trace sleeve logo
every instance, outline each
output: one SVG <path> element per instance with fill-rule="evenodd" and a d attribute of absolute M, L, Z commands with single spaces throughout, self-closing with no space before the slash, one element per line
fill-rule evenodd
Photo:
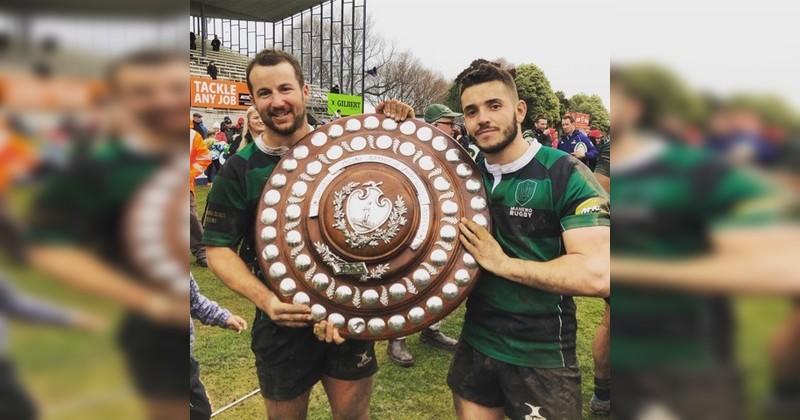
<path fill-rule="evenodd" d="M 576 207 L 575 215 L 579 215 L 609 213 L 607 200 L 601 197 L 594 197 L 586 200 Z"/>

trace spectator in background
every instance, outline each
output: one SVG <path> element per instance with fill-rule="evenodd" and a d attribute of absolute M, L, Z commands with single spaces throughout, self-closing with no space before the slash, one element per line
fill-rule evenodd
<path fill-rule="evenodd" d="M 218 73 L 218 69 L 214 61 L 210 61 L 207 67 L 207 74 L 214 80 L 218 79 L 217 78 Z"/>
<path fill-rule="evenodd" d="M 252 105 L 247 110 L 242 130 L 240 135 L 235 136 L 229 148 L 229 155 L 233 155 L 241 148 L 254 141 L 254 138 L 259 138 L 266 128 L 257 111 Z"/>
<path fill-rule="evenodd" d="M 204 172 L 211 163 L 211 159 L 210 152 L 206 146 L 202 137 L 197 131 L 190 129 L 190 189 L 190 250 L 195 257 L 198 265 L 202 267 L 207 267 L 205 249 L 202 245 L 202 226 L 197 215 L 195 193 L 195 178 Z"/>
<path fill-rule="evenodd" d="M 222 123 L 214 123 L 213 128 L 213 136 L 215 141 L 227 143 L 228 139 L 225 132 L 227 124 L 223 121 Z"/>
<path fill-rule="evenodd" d="M 545 116 L 540 114 L 536 118 L 534 125 L 533 138 L 543 146 L 552 147 L 552 141 L 551 137 L 548 132 L 548 121 Z"/>
<path fill-rule="evenodd" d="M 236 125 L 232 127 L 234 134 L 238 134 L 241 135 L 242 133 L 243 128 L 245 119 L 244 117 L 239 117 Z"/>
<path fill-rule="evenodd" d="M 203 117 L 200 113 L 195 112 L 192 117 L 192 126 L 191 128 L 197 132 L 204 138 L 208 137 L 209 133 L 208 129 L 204 126 Z"/>
<path fill-rule="evenodd" d="M 587 133 L 587 137 L 591 140 L 595 147 L 599 147 L 602 141 L 603 135 L 602 131 L 598 129 L 594 128 Z"/>
<path fill-rule="evenodd" d="M 192 50 L 196 50 L 196 35 L 193 33 L 195 32 L 190 32 L 190 49 Z"/>
<path fill-rule="evenodd" d="M 190 307 L 191 317 L 198 320 L 205 325 L 216 326 L 232 330 L 239 333 L 247 328 L 247 322 L 239 316 L 222 307 L 216 302 L 209 299 L 200 293 L 199 287 L 190 272 Z M 194 336 L 193 323 L 190 323 L 190 415 L 192 420 L 203 420 L 210 419 L 212 409 L 203 384 L 200 378 L 199 365 L 197 361 L 193 356 L 193 350 Z"/>
<path fill-rule="evenodd" d="M 455 118 L 462 116 L 462 114 L 453 111 L 443 104 L 431 104 L 425 108 L 424 115 L 424 119 L 427 123 L 431 124 L 449 136 L 455 138 Z"/>
<path fill-rule="evenodd" d="M 220 51 L 221 41 L 219 40 L 217 35 L 215 34 L 213 39 L 211 42 L 212 50 L 216 52 Z"/>
<path fill-rule="evenodd" d="M 576 128 L 574 118 L 569 115 L 564 115 L 562 119 L 562 126 L 563 132 L 559 140 L 558 149 L 571 154 L 588 166 L 592 169 L 596 162 L 598 155 L 597 149 L 586 134 Z"/>

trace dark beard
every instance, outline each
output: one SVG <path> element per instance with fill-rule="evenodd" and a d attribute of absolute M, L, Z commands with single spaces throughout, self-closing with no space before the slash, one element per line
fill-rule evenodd
<path fill-rule="evenodd" d="M 273 123 L 270 115 L 261 115 L 262 120 L 265 124 L 268 127 L 274 132 L 280 135 L 284 136 L 288 136 L 292 134 L 300 128 L 305 121 L 306 113 L 304 108 L 302 114 L 296 114 L 294 122 L 289 128 L 285 129 L 280 129 Z"/>
<path fill-rule="evenodd" d="M 518 135 L 518 122 L 515 115 L 514 115 L 512 124 L 510 129 L 505 129 L 501 132 L 505 135 L 502 141 L 499 143 L 490 147 L 483 147 L 476 141 L 473 143 L 484 153 L 491 154 L 500 152 L 511 144 Z"/>

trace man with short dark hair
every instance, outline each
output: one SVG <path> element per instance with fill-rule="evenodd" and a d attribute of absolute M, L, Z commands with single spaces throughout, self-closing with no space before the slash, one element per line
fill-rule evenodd
<path fill-rule="evenodd" d="M 576 158 L 559 150 L 542 146 L 537 142 L 528 143 L 522 136 L 520 124 L 526 114 L 526 103 L 519 99 L 513 76 L 495 64 L 478 60 L 458 77 L 466 127 L 481 153 L 476 160 L 486 190 L 493 228 L 491 233 L 472 220 L 462 219 L 460 242 L 484 270 L 469 298 L 460 343 L 448 374 L 448 384 L 452 391 L 458 419 L 545 418 L 581 419 L 581 397 L 580 374 L 575 353 L 577 323 L 572 295 L 607 296 L 610 288 L 609 279 L 610 217 L 607 197 L 592 175 Z"/>
<path fill-rule="evenodd" d="M 283 303 L 266 285 L 266 277 L 256 260 L 254 220 L 264 185 L 284 153 L 311 131 L 306 118 L 306 105 L 309 99 L 309 87 L 304 81 L 302 70 L 296 58 L 283 50 L 262 50 L 247 66 L 246 77 L 254 105 L 266 127 L 265 131 L 231 157 L 222 168 L 209 194 L 204 237 L 209 267 L 227 286 L 256 305 L 256 316 L 252 330 L 252 345 L 260 387 L 270 418 L 301 419 L 306 418 L 310 391 L 315 383 L 322 381 L 335 419 L 368 419 L 373 374 L 378 370 L 373 342 L 354 340 L 343 342 L 336 329 L 329 329 L 328 342 L 320 342 L 312 331 L 309 305 Z M 412 108 L 397 101 L 389 101 L 377 105 L 376 110 L 398 121 L 414 117 Z"/>
<path fill-rule="evenodd" d="M 534 138 L 543 146 L 552 147 L 552 140 L 550 136 L 546 131 L 548 128 L 548 121 L 545 116 L 540 114 L 541 115 L 536 116 L 534 123 Z"/>
<path fill-rule="evenodd" d="M 220 51 L 221 41 L 219 40 L 217 35 L 215 34 L 213 39 L 211 42 L 212 50 L 216 52 Z"/>
<path fill-rule="evenodd" d="M 574 156 L 585 164 L 589 165 L 594 163 L 598 156 L 598 152 L 592 141 L 588 138 L 586 134 L 576 128 L 575 123 L 575 118 L 567 114 L 562 117 L 562 134 L 559 140 L 558 149 L 570 154 Z"/>

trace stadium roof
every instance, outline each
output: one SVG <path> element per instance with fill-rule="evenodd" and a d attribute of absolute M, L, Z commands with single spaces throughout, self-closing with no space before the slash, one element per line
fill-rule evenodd
<path fill-rule="evenodd" d="M 294 0 L 290 1 L 284 0 L 191 0 L 190 5 L 190 15 L 195 16 L 200 16 L 202 2 L 204 15 L 211 18 L 238 19 L 257 21 L 276 22 L 322 3 L 322 0 Z"/>

